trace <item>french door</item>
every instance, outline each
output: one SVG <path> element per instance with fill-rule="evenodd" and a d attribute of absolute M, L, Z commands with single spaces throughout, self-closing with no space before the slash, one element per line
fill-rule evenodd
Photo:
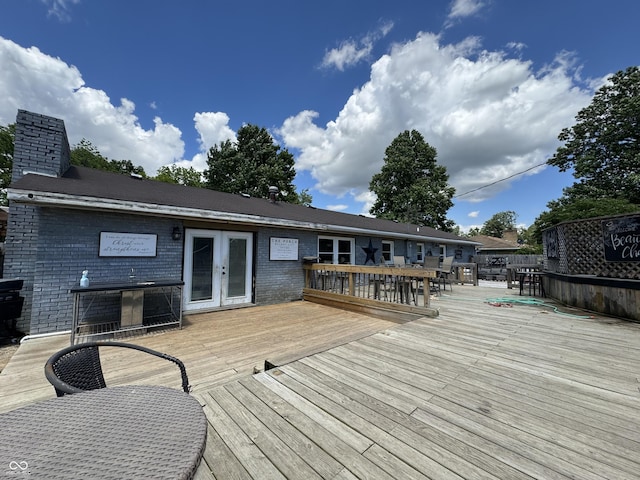
<path fill-rule="evenodd" d="M 184 311 L 199 310 L 228 305 L 250 303 L 252 298 L 252 259 L 253 237 L 251 233 L 210 230 L 185 229 L 184 283 Z"/>

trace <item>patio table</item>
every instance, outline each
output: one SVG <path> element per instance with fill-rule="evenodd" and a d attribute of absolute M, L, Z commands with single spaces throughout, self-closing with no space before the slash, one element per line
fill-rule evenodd
<path fill-rule="evenodd" d="M 520 295 L 523 295 L 524 288 L 524 284 L 527 283 L 528 284 L 529 296 L 531 296 L 533 289 L 533 295 L 535 296 L 537 290 L 541 297 L 546 297 L 542 280 L 542 276 L 544 276 L 544 272 L 538 271 L 534 271 L 520 270 L 522 271 L 517 271 L 517 273 L 519 284 L 519 291 Z"/>
<path fill-rule="evenodd" d="M 184 392 L 160 386 L 119 386 L 64 396 L 17 409 L 0 415 L 0 430 L 4 438 L 0 445 L 0 478 L 16 478 L 79 479 L 149 478 L 160 479 L 193 479 L 206 444 L 207 421 L 201 406 L 195 398 Z"/>

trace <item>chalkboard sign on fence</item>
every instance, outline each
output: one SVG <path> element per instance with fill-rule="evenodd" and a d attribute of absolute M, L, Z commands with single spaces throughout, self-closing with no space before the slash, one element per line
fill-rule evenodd
<path fill-rule="evenodd" d="M 605 261 L 618 262 L 640 261 L 640 216 L 633 216 L 616 219 L 610 219 L 602 221 L 604 247 Z"/>

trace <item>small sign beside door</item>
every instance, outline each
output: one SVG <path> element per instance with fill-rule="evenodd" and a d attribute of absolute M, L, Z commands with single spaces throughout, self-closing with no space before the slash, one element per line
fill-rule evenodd
<path fill-rule="evenodd" d="M 104 257 L 156 257 L 157 234 L 152 234 L 122 233 L 115 232 L 100 232 L 99 256 Z"/>
<path fill-rule="evenodd" d="M 288 238 L 270 237 L 270 260 L 298 260 L 298 239 Z"/>

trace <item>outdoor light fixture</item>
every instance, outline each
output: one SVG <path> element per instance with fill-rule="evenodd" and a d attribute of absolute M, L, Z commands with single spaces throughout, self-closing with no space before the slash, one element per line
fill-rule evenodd
<path fill-rule="evenodd" d="M 180 227 L 177 226 L 173 228 L 172 233 L 172 239 L 176 241 L 178 241 L 180 240 L 182 236 L 182 231 L 181 233 Z"/>

